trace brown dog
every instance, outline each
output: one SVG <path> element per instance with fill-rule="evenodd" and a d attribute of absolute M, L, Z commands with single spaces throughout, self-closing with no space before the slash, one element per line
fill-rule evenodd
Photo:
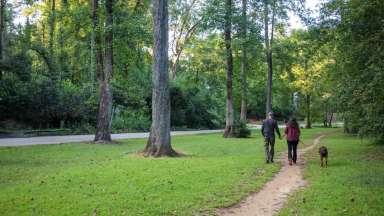
<path fill-rule="evenodd" d="M 321 167 L 324 167 L 324 159 L 325 161 L 325 167 L 327 167 L 328 151 L 326 147 L 324 146 L 322 146 L 319 148 L 319 152 L 321 161 Z"/>

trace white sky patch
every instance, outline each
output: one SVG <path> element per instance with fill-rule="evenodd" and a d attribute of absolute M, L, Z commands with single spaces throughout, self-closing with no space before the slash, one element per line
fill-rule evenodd
<path fill-rule="evenodd" d="M 306 27 L 304 23 L 301 20 L 299 16 L 295 14 L 291 11 L 288 12 L 289 19 L 288 24 L 289 22 L 289 30 L 298 29 L 305 29 Z M 313 17 L 317 17 L 319 16 L 319 12 L 320 4 L 325 1 L 323 0 L 306 0 L 305 2 L 305 6 L 306 8 L 311 10 L 311 16 Z"/>
<path fill-rule="evenodd" d="M 22 15 L 22 10 L 26 7 L 23 3 L 22 5 L 22 1 L 18 0 L 12 0 L 10 1 L 13 7 L 15 17 L 13 17 L 13 23 L 16 25 L 24 25 L 26 22 L 26 17 Z"/>

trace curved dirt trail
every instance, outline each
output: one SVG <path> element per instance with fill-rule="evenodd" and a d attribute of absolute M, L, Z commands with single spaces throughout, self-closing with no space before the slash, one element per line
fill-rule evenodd
<path fill-rule="evenodd" d="M 218 210 L 217 215 L 240 216 L 268 216 L 273 215 L 279 211 L 283 207 L 287 200 L 287 196 L 306 184 L 302 174 L 302 168 L 304 164 L 303 160 L 298 161 L 298 164 L 290 166 L 287 160 L 286 152 L 284 152 L 280 158 L 280 161 L 283 165 L 279 172 L 274 177 L 271 181 L 267 182 L 259 192 L 253 194 L 246 198 L 238 204 L 232 207 Z M 298 158 L 302 160 L 302 155 L 313 148 L 319 143 L 321 138 L 325 136 L 325 133 L 316 137 L 312 145 L 302 149 L 298 149 Z"/>

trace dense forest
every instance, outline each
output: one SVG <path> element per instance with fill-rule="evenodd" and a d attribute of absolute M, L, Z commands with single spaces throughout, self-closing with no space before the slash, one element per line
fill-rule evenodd
<path fill-rule="evenodd" d="M 152 79 L 154 55 L 167 63 L 169 83 L 171 128 L 226 128 L 226 133 L 230 133 L 241 122 L 263 119 L 267 111 L 273 111 L 277 119 L 283 120 L 295 114 L 309 128 L 314 121 L 326 127 L 332 127 L 332 120 L 344 121 L 345 131 L 384 139 L 384 0 L 328 0 L 319 4 L 319 16 L 314 18 L 302 0 L 169 0 L 167 17 L 157 25 L 169 27 L 169 43 L 164 47 L 154 41 L 153 16 L 155 9 L 161 7 L 148 0 L 19 0 L 15 1 L 1 0 L 0 17 L 0 127 L 7 130 L 65 128 L 75 129 L 80 133 L 93 133 L 104 130 L 121 131 L 149 131 L 152 119 L 153 84 Z M 291 29 L 288 22 L 288 13 L 297 13 L 306 25 L 305 29 Z M 163 40 L 168 33 L 159 29 L 159 40 Z M 163 48 L 163 55 L 154 49 L 154 45 Z"/>

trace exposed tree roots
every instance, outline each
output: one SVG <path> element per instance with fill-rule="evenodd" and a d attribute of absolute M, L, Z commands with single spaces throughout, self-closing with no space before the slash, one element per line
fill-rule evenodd
<path fill-rule="evenodd" d="M 232 126 L 226 126 L 225 130 L 224 131 L 223 137 L 227 138 L 234 137 L 234 127 Z"/>

